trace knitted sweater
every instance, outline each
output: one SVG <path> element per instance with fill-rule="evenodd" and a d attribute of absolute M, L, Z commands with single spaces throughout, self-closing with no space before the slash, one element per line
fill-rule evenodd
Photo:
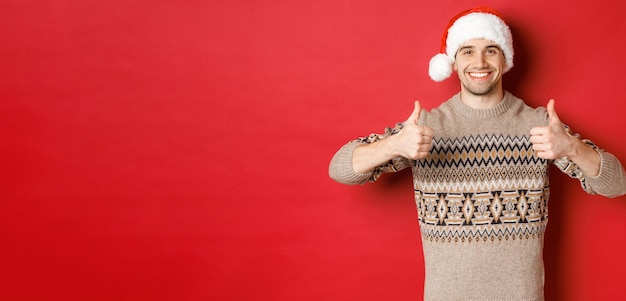
<path fill-rule="evenodd" d="M 601 154 L 601 173 L 596 177 L 585 177 L 576 165 L 566 159 L 548 161 L 535 156 L 529 138 L 530 128 L 549 124 L 545 108 L 532 109 L 510 93 L 506 92 L 503 101 L 493 108 L 482 110 L 473 109 L 465 105 L 458 94 L 431 112 L 422 111 L 418 123 L 432 128 L 435 134 L 430 155 L 418 161 L 398 157 L 365 174 L 356 174 L 352 167 L 352 150 L 361 143 L 371 143 L 397 133 L 403 126 L 402 122 L 380 135 L 375 134 L 349 142 L 340 149 L 331 160 L 329 174 L 336 181 L 347 184 L 361 184 L 374 181 L 382 174 L 412 167 L 414 192 L 422 240 L 425 263 L 424 300 L 543 300 L 544 268 L 542 256 L 544 234 L 548 219 L 549 179 L 549 163 L 555 163 L 562 171 L 579 180 L 586 192 L 614 196 L 626 193 L 626 180 L 622 166 L 614 156 L 592 145 Z"/>

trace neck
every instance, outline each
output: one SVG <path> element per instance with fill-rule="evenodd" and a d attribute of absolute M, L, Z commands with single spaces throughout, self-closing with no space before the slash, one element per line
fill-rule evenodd
<path fill-rule="evenodd" d="M 468 106 L 474 109 L 488 109 L 496 106 L 503 100 L 504 96 L 504 92 L 502 88 L 498 87 L 492 91 L 488 93 L 480 95 L 475 94 L 462 87 L 460 96 L 463 103 Z"/>

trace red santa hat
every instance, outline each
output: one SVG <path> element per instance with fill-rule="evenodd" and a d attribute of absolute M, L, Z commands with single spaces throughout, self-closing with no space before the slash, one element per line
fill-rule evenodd
<path fill-rule="evenodd" d="M 433 80 L 438 82 L 446 79 L 452 74 L 456 53 L 462 44 L 470 40 L 483 38 L 497 43 L 503 51 L 506 65 L 504 72 L 509 71 L 513 65 L 513 58 L 514 54 L 512 42 L 512 35 L 509 28 L 502 19 L 501 15 L 494 9 L 488 7 L 480 6 L 460 13 L 451 19 L 442 38 L 440 52 L 431 58 L 429 65 L 429 75 Z"/>

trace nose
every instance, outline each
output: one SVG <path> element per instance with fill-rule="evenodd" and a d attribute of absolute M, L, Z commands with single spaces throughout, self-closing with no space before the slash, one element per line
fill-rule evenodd
<path fill-rule="evenodd" d="M 477 57 L 476 62 L 478 66 L 479 67 L 485 67 L 487 66 L 487 62 L 486 58 L 484 54 L 481 54 L 477 55 Z"/>

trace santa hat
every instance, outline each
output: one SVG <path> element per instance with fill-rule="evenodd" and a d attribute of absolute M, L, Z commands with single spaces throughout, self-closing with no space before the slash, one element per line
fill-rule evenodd
<path fill-rule="evenodd" d="M 513 54 L 512 35 L 509 28 L 502 19 L 500 15 L 496 10 L 483 6 L 471 9 L 460 13 L 451 19 L 442 38 L 440 52 L 431 58 L 429 65 L 429 75 L 433 80 L 438 82 L 444 80 L 450 76 L 453 70 L 456 53 L 461 45 L 470 40 L 483 38 L 497 43 L 503 51 L 506 65 L 504 72 L 509 71 L 513 65 Z"/>

